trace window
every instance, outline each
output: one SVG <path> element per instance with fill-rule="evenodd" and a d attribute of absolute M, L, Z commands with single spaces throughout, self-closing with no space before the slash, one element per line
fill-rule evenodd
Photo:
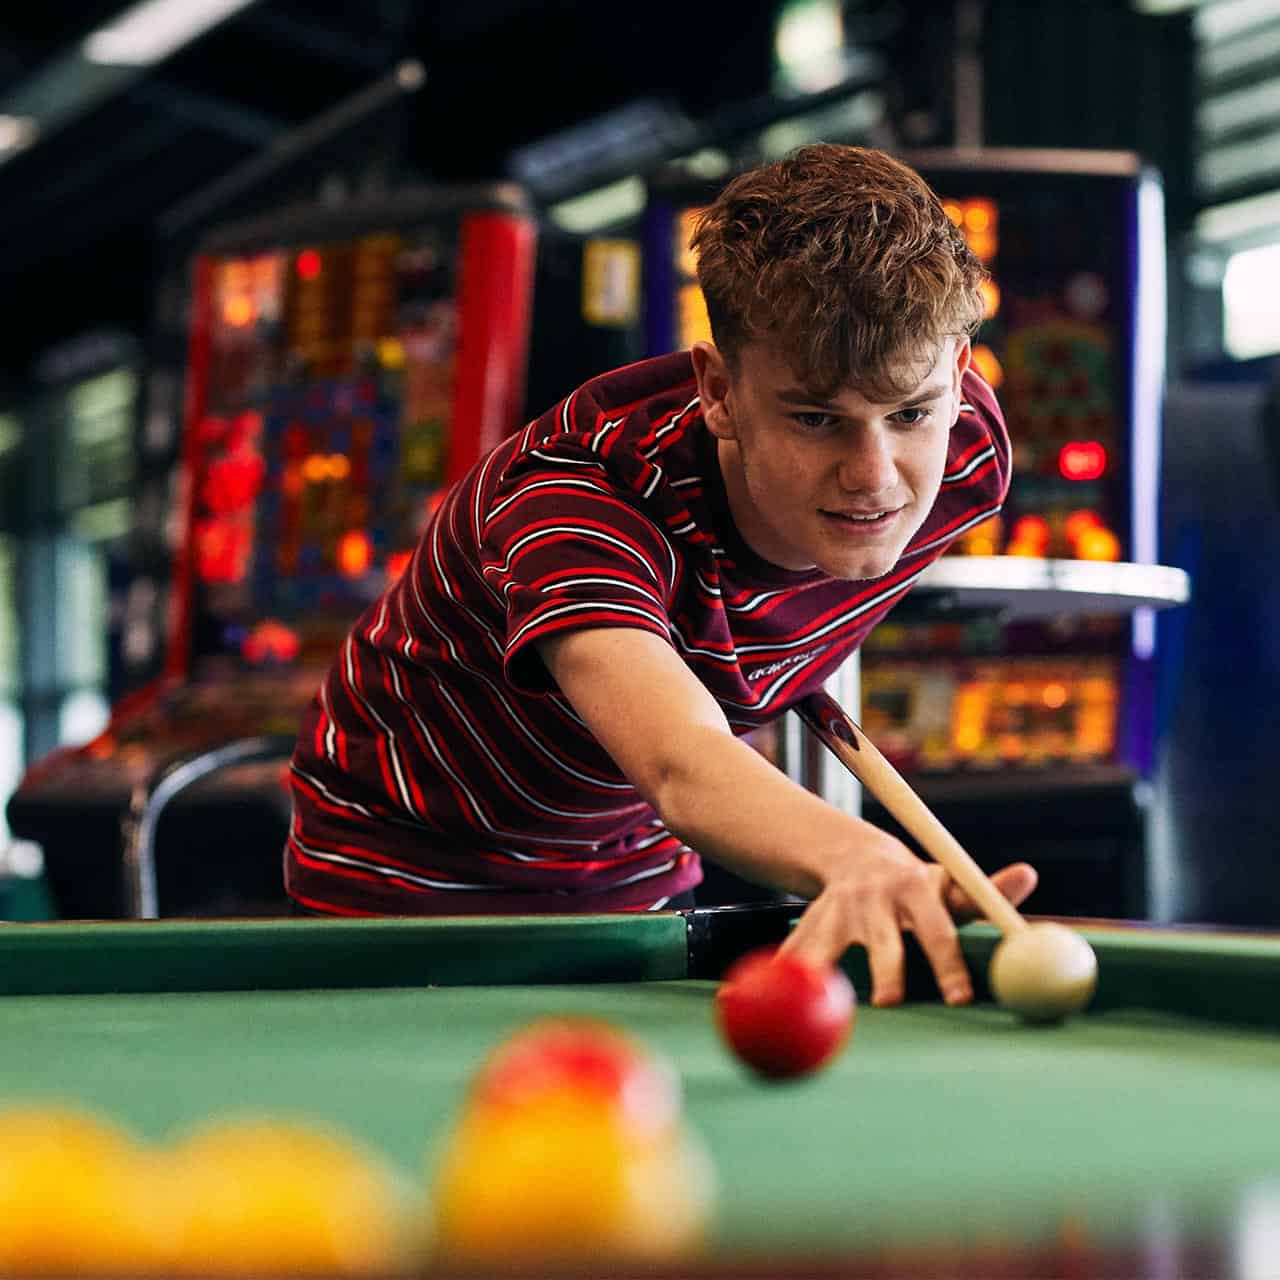
<path fill-rule="evenodd" d="M 1280 239 L 1274 244 L 1241 250 L 1228 259 L 1223 278 L 1223 339 L 1226 350 L 1234 359 L 1246 359 L 1280 352 L 1280 311 L 1275 302 L 1280 295 Z"/>

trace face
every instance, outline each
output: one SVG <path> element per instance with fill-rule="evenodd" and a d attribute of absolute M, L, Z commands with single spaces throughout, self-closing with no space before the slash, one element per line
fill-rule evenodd
<path fill-rule="evenodd" d="M 849 580 L 872 579 L 890 571 L 936 501 L 944 469 L 949 435 L 959 415 L 961 377 L 970 360 L 968 339 L 945 339 L 933 364 L 907 395 L 890 403 L 872 403 L 850 387 L 829 399 L 815 398 L 768 343 L 754 342 L 743 347 L 736 371 L 731 371 L 719 351 L 709 343 L 696 343 L 692 353 L 706 424 L 714 436 L 731 510 L 740 533 L 755 553 L 785 570 L 817 568 L 832 577 Z"/>

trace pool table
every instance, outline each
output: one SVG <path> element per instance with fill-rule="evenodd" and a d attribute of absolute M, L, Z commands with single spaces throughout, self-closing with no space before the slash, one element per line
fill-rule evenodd
<path fill-rule="evenodd" d="M 0 925 L 0 1101 L 67 1097 L 99 1107 L 156 1139 L 218 1112 L 251 1107 L 336 1121 L 414 1178 L 422 1178 L 481 1058 L 506 1034 L 540 1014 L 577 1013 L 605 1016 L 671 1058 L 683 1079 L 688 1120 L 711 1152 L 719 1184 L 718 1208 L 707 1255 L 656 1275 L 814 1276 L 1231 1275 L 1251 1280 L 1280 1268 L 1280 944 L 1278 937 L 1077 921 L 1099 955 L 1100 986 L 1090 1011 L 1058 1027 L 1026 1027 L 986 1000 L 983 974 L 997 935 L 986 925 L 961 930 L 981 999 L 964 1009 L 938 1004 L 918 951 L 909 956 L 909 1002 L 893 1010 L 860 1006 L 853 1043 L 826 1071 L 799 1081 L 771 1085 L 752 1078 L 718 1042 L 711 1005 L 717 977 L 737 953 L 785 935 L 799 907 L 788 903 L 629 915 L 448 919 L 180 921 Z M 868 989 L 862 952 L 846 959 L 859 994 Z"/>

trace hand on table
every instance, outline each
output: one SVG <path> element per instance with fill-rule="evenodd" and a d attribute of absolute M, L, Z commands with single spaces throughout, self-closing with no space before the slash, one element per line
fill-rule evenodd
<path fill-rule="evenodd" d="M 912 931 L 926 954 L 945 1002 L 959 1005 L 972 999 L 972 985 L 959 943 L 955 924 L 974 918 L 977 913 L 971 900 L 938 864 L 923 861 L 892 836 L 882 832 L 861 846 L 838 877 L 832 878 L 806 909 L 781 949 L 819 963 L 836 964 L 851 944 L 866 946 L 872 982 L 872 1005 L 897 1005 L 905 997 L 903 931 Z M 997 871 L 989 879 L 1015 907 L 1027 898 L 1037 884 L 1037 873 L 1029 864 L 1018 862 Z"/>

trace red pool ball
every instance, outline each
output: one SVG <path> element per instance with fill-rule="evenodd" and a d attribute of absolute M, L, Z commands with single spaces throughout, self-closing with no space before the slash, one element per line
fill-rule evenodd
<path fill-rule="evenodd" d="M 852 985 L 846 975 L 837 967 L 817 965 L 767 946 L 744 955 L 729 968 L 716 995 L 717 1022 L 722 1035 L 739 1059 L 763 1077 L 781 1079 L 808 1074 L 831 1061 L 848 1040 L 854 1023 L 856 1002 Z"/>
<path fill-rule="evenodd" d="M 534 1108 L 550 1097 L 567 1094 L 598 1103 L 615 1114 L 634 1135 L 666 1133 L 679 1122 L 682 1109 L 681 1083 L 672 1063 L 628 1033 L 602 1020 L 582 1017 L 547 1017 L 536 1020 L 507 1037 L 489 1056 L 472 1080 L 468 1101 L 473 1110 Z"/>

